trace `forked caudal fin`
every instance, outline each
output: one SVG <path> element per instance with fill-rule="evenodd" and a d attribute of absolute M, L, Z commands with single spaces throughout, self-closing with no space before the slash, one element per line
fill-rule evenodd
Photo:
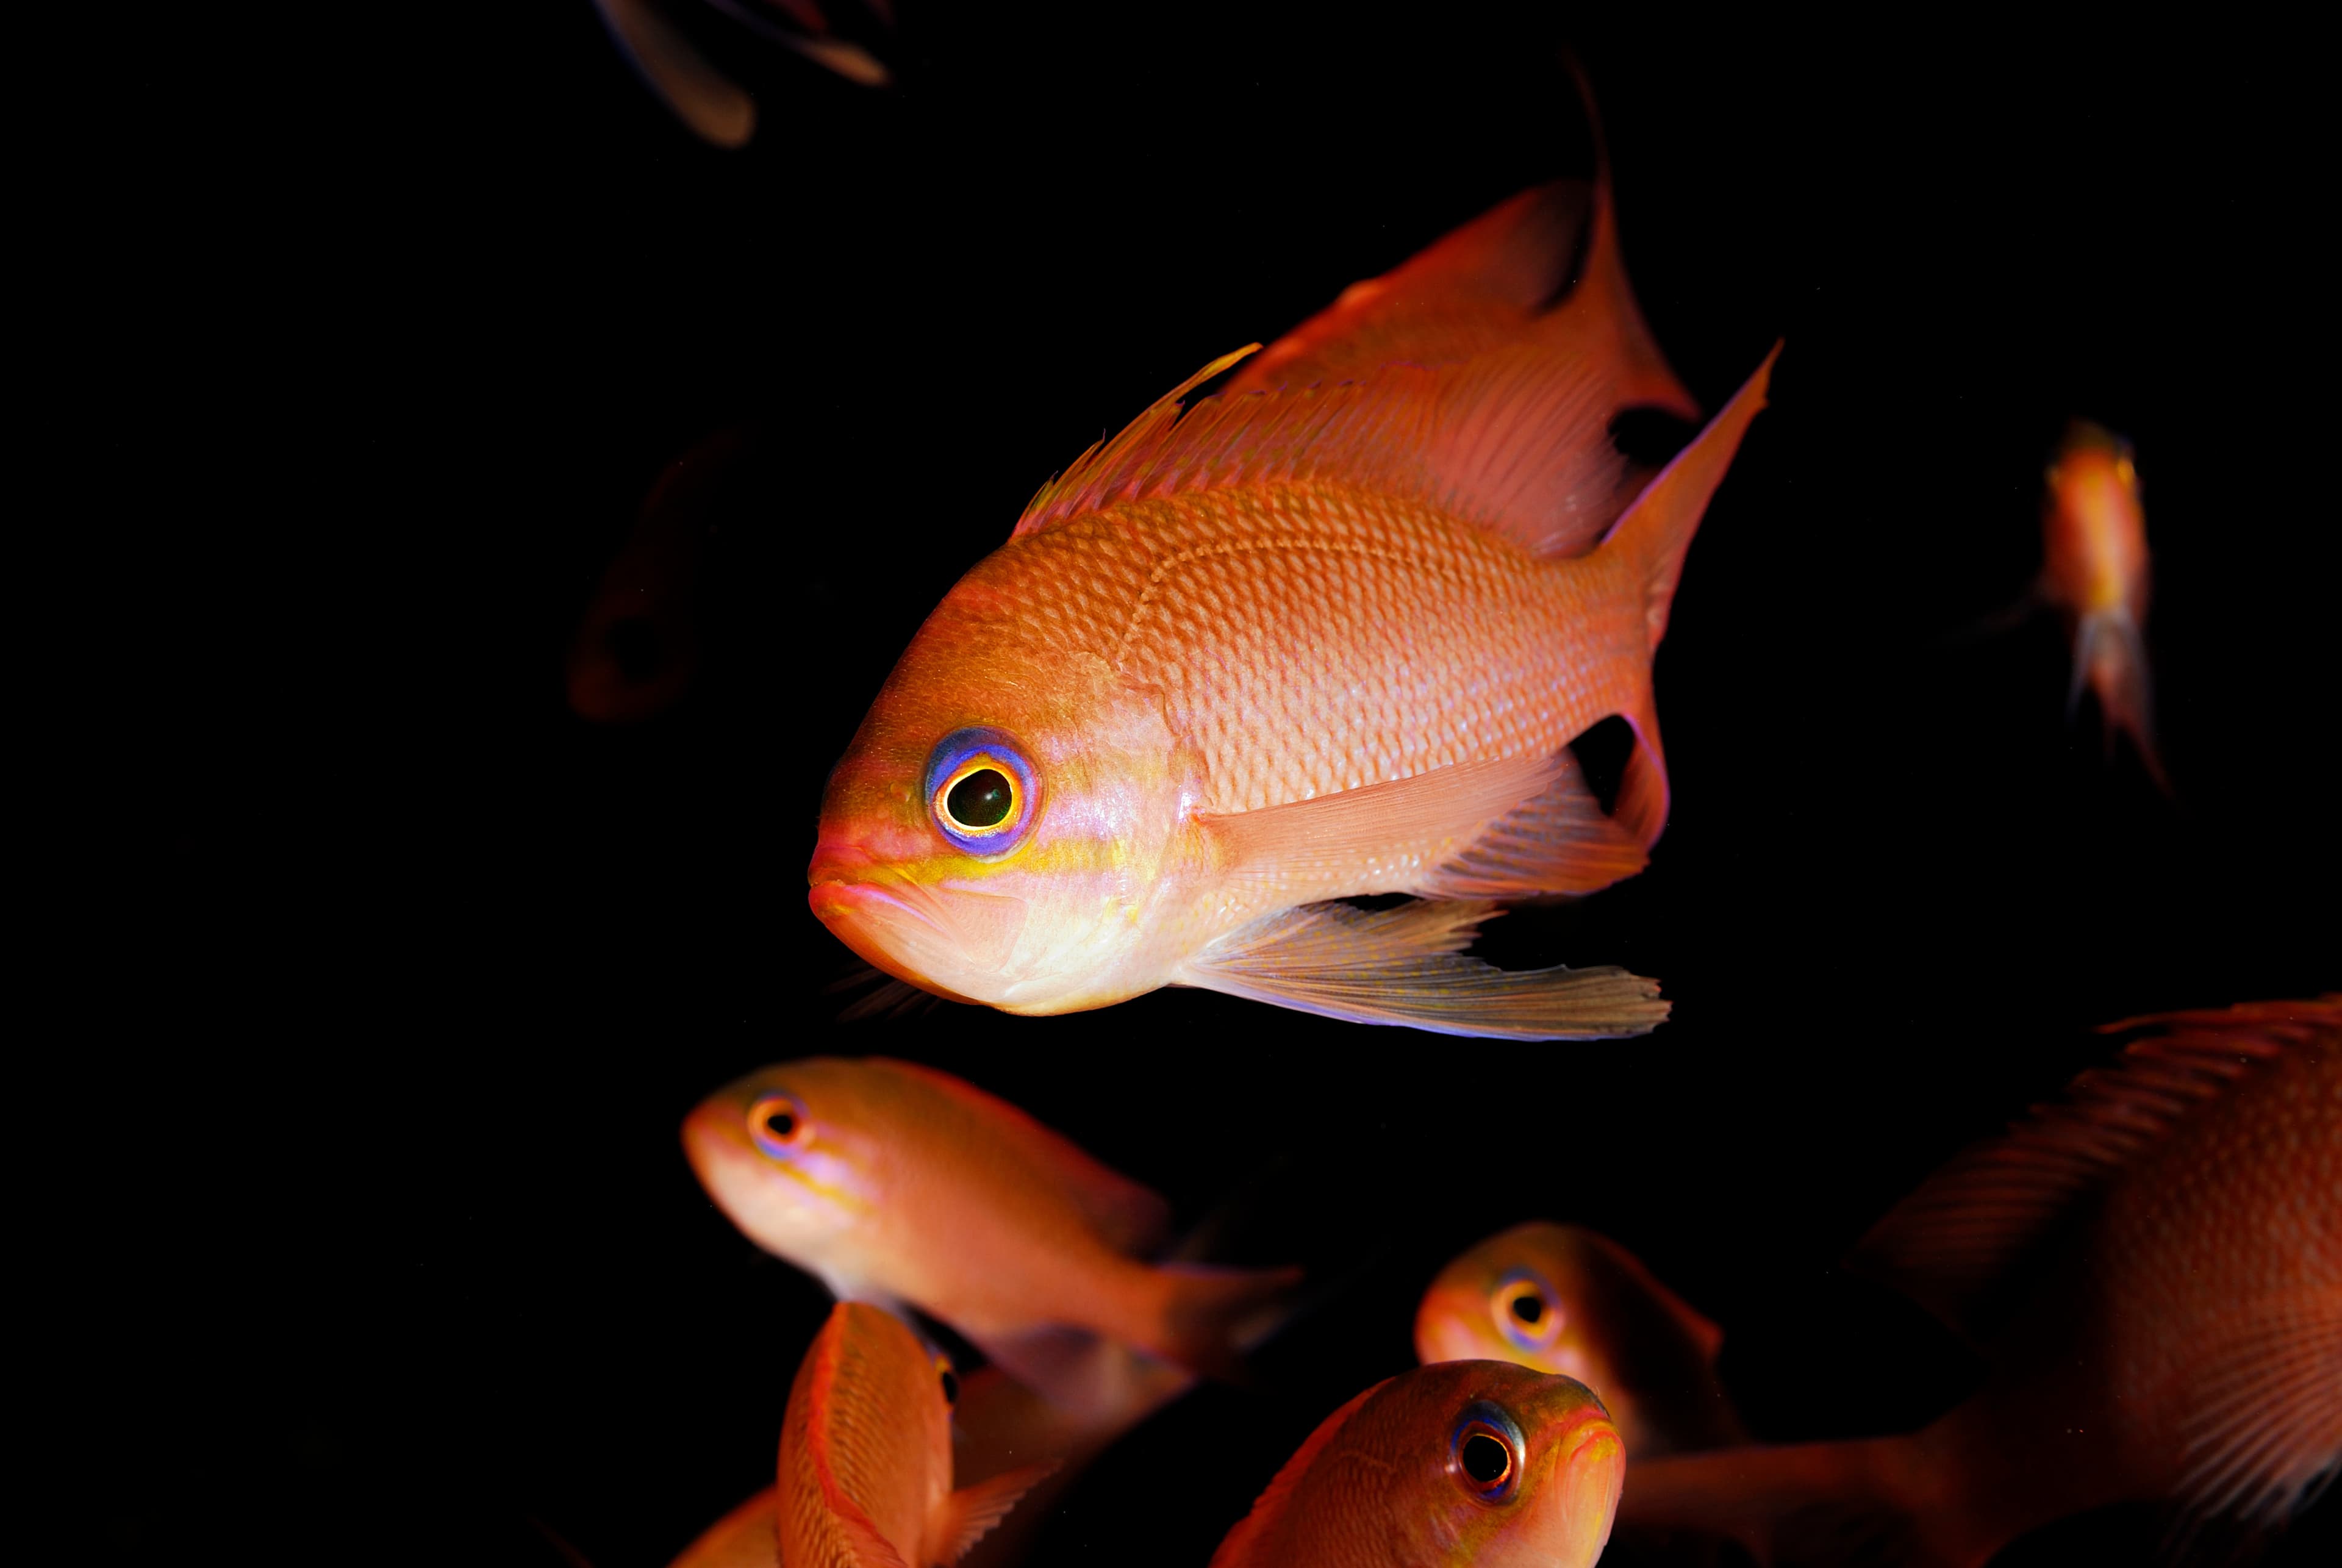
<path fill-rule="evenodd" d="M 1610 1038 L 1646 1034 L 1668 1015 L 1656 983 L 1615 967 L 1507 972 L 1463 954 L 1482 921 L 1498 912 L 1484 903 L 1421 901 L 1371 913 L 1339 904 L 1314 904 L 1272 915 L 1224 937 L 1182 966 L 1176 982 L 1346 1021 L 1405 1026 L 1456 1035 L 1536 1040 Z"/>
<path fill-rule="evenodd" d="M 1702 432 L 1642 492 L 1599 548 L 1621 551 L 1642 585 L 1648 646 L 1655 652 L 1662 642 L 1687 549 L 1711 498 L 1729 468 L 1754 416 L 1766 406 L 1770 373 L 1784 345 L 1777 341 L 1761 365 Z M 1626 767 L 1613 815 L 1646 850 L 1657 840 L 1666 819 L 1669 792 L 1655 705 L 1646 679 L 1636 711 L 1625 714 L 1639 742 Z"/>

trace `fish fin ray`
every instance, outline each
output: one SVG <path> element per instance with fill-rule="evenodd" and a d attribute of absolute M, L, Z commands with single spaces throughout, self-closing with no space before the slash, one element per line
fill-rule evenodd
<path fill-rule="evenodd" d="M 1143 1347 L 1199 1374 L 1234 1384 L 1244 1382 L 1243 1346 L 1258 1343 L 1282 1315 L 1303 1276 L 1299 1268 L 1250 1269 L 1174 1262 L 1153 1269 L 1156 1320 Z"/>
<path fill-rule="evenodd" d="M 1540 555 L 1564 554 L 1599 534 L 1612 513 L 1594 514 L 1616 494 L 1623 459 L 1608 438 L 1602 386 L 1586 365 L 1546 356 L 1532 345 L 1512 345 L 1461 364 L 1432 367 L 1403 363 L 1384 366 L 1362 381 L 1202 398 L 1182 412 L 1176 399 L 1230 360 L 1216 361 L 1037 492 L 1014 531 L 1016 537 L 1119 504 L 1203 491 L 1303 484 L 1349 484 L 1439 507 Z"/>
<path fill-rule="evenodd" d="M 1403 778 L 1246 812 L 1202 814 L 1197 820 L 1218 844 L 1232 875 L 1306 876 L 1314 868 L 1330 871 L 1366 861 L 1395 863 L 1414 853 L 1436 864 L 1476 839 L 1484 830 L 1567 774 L 1572 762 L 1566 751 L 1552 757 L 1530 755 L 1453 764 Z"/>
<path fill-rule="evenodd" d="M 1457 855 L 1441 864 L 1429 879 L 1410 890 L 1426 897 L 1497 900 L 1589 894 L 1640 872 L 1647 863 L 1647 855 L 1636 836 L 1603 810 L 1573 755 L 1565 750 L 1556 758 L 1561 771 L 1543 791 L 1488 825 Z"/>
<path fill-rule="evenodd" d="M 1275 1474 L 1243 1520 L 1229 1531 L 1206 1568 L 1228 1568 L 1262 1560 L 1256 1556 L 1256 1544 L 1282 1517 L 1299 1482 L 1363 1403 L 1392 1380 L 1385 1379 L 1364 1390 L 1328 1415 Z"/>
<path fill-rule="evenodd" d="M 681 32 L 674 27 L 645 0 L 594 0 L 608 31 L 646 86 L 696 135 L 714 145 L 731 150 L 747 144 L 757 123 L 755 100 L 742 88 L 720 73 Z"/>
<path fill-rule="evenodd" d="M 1650 649 L 1656 651 L 1663 638 L 1686 554 L 1710 500 L 1730 467 L 1752 419 L 1766 406 L 1770 375 L 1783 345 L 1777 342 L 1758 368 L 1693 441 L 1679 452 L 1630 504 L 1602 547 L 1625 549 L 1641 567 Z"/>
<path fill-rule="evenodd" d="M 2265 1004 L 2138 1018 L 2104 1026 L 2107 1032 L 2156 1031 L 2127 1044 L 2115 1064 L 2077 1075 L 2060 1100 L 2037 1106 L 2006 1134 L 1957 1155 L 1875 1225 L 1849 1255 L 1848 1266 L 1903 1292 L 1953 1329 L 1977 1342 L 1991 1338 L 2030 1259 L 2083 1197 L 2149 1151 L 2199 1108 L 2227 1094 L 2237 1080 L 2285 1054 L 2323 1041 L 2327 1050 L 2342 1044 L 2342 993 L 2308 1002 Z"/>
<path fill-rule="evenodd" d="M 1576 1228 L 1586 1243 L 1650 1300 L 1695 1346 L 1703 1359 L 1712 1363 L 1719 1353 L 1723 1335 L 1720 1327 L 1686 1302 L 1651 1272 L 1638 1256 L 1611 1238 L 1581 1227 Z"/>
<path fill-rule="evenodd" d="M 1610 1038 L 1647 1033 L 1667 1016 L 1668 1004 L 1658 999 L 1656 984 L 1614 967 L 1506 972 L 1463 954 L 1495 907 L 1471 901 L 1419 900 L 1392 909 L 1367 913 L 1342 904 L 1308 904 L 1267 917 L 1223 938 L 1181 966 L 1177 982 L 1333 1018 L 1468 1036 L 1526 1039 Z"/>
<path fill-rule="evenodd" d="M 2257 1303 L 2250 1324 L 2221 1338 L 2214 1364 L 2202 1368 L 2190 1383 L 2209 1394 L 2192 1405 L 2181 1437 L 2186 1466 L 2177 1493 L 2179 1507 L 2164 1542 L 2166 1557 L 2183 1557 L 2224 1522 L 2248 1531 L 2278 1528 L 2316 1497 L 2342 1468 L 2342 1304 L 2331 1292 L 2306 1291 Z"/>
<path fill-rule="evenodd" d="M 1030 1489 L 1060 1468 L 1061 1461 L 1052 1460 L 1012 1470 L 952 1492 L 938 1504 L 940 1514 L 933 1537 L 943 1544 L 937 1561 L 946 1568 L 957 1563 L 1005 1517 Z"/>
<path fill-rule="evenodd" d="M 1018 1108 L 953 1075 L 919 1064 L 891 1058 L 877 1058 L 889 1070 L 917 1078 L 987 1121 L 1012 1120 L 1023 1134 L 1022 1147 L 1038 1155 L 1045 1168 L 1104 1243 L 1126 1255 L 1148 1256 L 1161 1249 L 1169 1234 L 1171 1213 L 1167 1202 L 1153 1190 L 1104 1165 L 1070 1140 Z"/>
<path fill-rule="evenodd" d="M 2173 792 L 2161 761 L 2156 734 L 2151 671 L 2140 625 L 2127 609 L 2119 607 L 2087 617 L 2077 635 L 2075 681 L 2087 681 L 2097 694 L 2109 739 L 2116 732 L 2128 736 L 2154 783 L 2168 797 Z M 2069 697 L 2069 714 L 2075 698 Z"/>

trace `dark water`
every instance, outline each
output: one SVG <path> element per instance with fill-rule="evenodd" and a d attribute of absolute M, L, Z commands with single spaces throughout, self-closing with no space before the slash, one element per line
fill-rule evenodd
<path fill-rule="evenodd" d="M 245 1561 L 555 1563 L 533 1519 L 605 1568 L 656 1564 L 767 1477 L 787 1381 L 826 1305 L 818 1287 L 742 1242 L 700 1196 L 675 1140 L 685 1110 L 746 1067 L 816 1051 L 897 1053 L 966 1074 L 1167 1193 L 1185 1221 L 1242 1192 L 1241 1250 L 1354 1283 L 1263 1357 L 1254 1389 L 1206 1389 L 1126 1441 L 1070 1495 L 1036 1562 L 1196 1564 L 1326 1411 L 1407 1362 L 1414 1301 L 1446 1256 L 1523 1217 L 1579 1220 L 1620 1239 L 1727 1331 L 1724 1374 L 1762 1437 L 1907 1429 L 1958 1396 L 1976 1371 L 1916 1309 L 1836 1268 L 1853 1238 L 1933 1166 L 2105 1055 L 2093 1023 L 2335 985 L 2332 638 L 2323 266 L 2308 240 L 2325 176 L 2296 46 L 2238 32 L 2157 36 L 1894 22 L 1860 35 L 1650 15 L 1571 24 L 1607 115 L 1628 265 L 1659 342 L 1709 408 L 1786 335 L 1775 393 L 1693 548 L 1658 673 L 1676 810 L 1648 873 L 1566 913 L 1506 918 L 1489 945 L 1507 961 L 1617 962 L 1664 980 L 1675 1021 L 1643 1042 L 1535 1048 L 1358 1029 L 1189 992 L 1038 1022 L 960 1008 L 846 1027 L 825 987 L 853 964 L 805 910 L 803 870 L 824 775 L 916 623 L 1051 473 L 1215 354 L 1275 334 L 1524 184 L 1588 166 L 1547 21 L 1175 11 L 1140 18 L 906 5 L 902 90 L 870 95 L 776 59 L 757 64 L 766 128 L 741 155 L 697 147 L 636 87 L 581 0 L 473 25 L 404 11 L 266 39 L 214 70 L 145 41 L 150 109 L 97 138 L 82 387 L 105 430 L 88 471 L 101 514 L 155 526 L 175 617 L 137 699 L 153 747 L 125 999 L 69 1116 L 106 1106 L 65 1165 L 78 1403 L 59 1440 L 98 1483 L 81 1517 L 104 1555 L 143 1563 L 215 1544 Z M 2152 635 L 2177 808 L 2063 709 L 2066 652 L 2048 622 L 1969 646 L 1945 638 L 2020 593 L 2036 562 L 2039 468 L 2074 414 L 2136 440 L 2157 564 Z M 595 577 L 661 464 L 717 425 L 748 417 L 764 443 L 711 563 L 706 673 L 682 708 L 638 729 L 594 729 L 564 708 L 561 654 Z M 2147 1527 L 2120 1516 L 2069 1524 L 2013 1549 L 2009 1563 L 2139 1556 Z M 2276 1558 L 2331 1562 L 2333 1501 Z"/>

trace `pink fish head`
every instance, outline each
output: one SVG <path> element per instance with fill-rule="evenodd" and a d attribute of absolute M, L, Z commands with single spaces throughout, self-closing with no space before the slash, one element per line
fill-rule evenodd
<path fill-rule="evenodd" d="M 945 996 L 1036 1014 L 1106 1004 L 1164 983 L 1147 951 L 1159 934 L 1143 916 L 1183 885 L 1169 871 L 1188 837 L 1184 762 L 1154 694 L 1116 676 L 1094 652 L 1056 643 L 1053 621 L 1030 609 L 1056 569 L 1053 540 L 1018 540 L 978 566 L 946 599 L 899 662 L 827 784 L 809 877 L 812 911 L 856 954 L 881 970 Z"/>

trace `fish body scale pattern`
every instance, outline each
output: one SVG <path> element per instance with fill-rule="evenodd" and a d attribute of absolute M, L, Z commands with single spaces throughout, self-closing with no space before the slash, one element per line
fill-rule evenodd
<path fill-rule="evenodd" d="M 2137 1437 L 2167 1463 L 2174 1433 L 2191 1414 L 2240 1375 L 2249 1380 L 2262 1358 L 2283 1358 L 2315 1340 L 2285 1326 L 2296 1318 L 2332 1324 L 2342 1307 L 2342 1054 L 2329 1047 L 2299 1052 L 2258 1072 L 2187 1127 L 2132 1180 L 2111 1194 L 2099 1255 L 2106 1273 L 2120 1406 L 2137 1421 Z"/>
<path fill-rule="evenodd" d="M 1197 751 L 1206 765 L 1208 813 L 1248 811 L 1405 777 L 1454 764 L 1555 751 L 1632 698 L 1645 669 L 1639 594 L 1612 557 L 1543 562 L 1492 533 L 1428 505 L 1336 484 L 1211 490 L 1116 504 L 1014 543 L 977 572 L 1036 653 L 1088 652 L 1105 659 L 1122 678 L 1159 693 L 1170 727 Z"/>
<path fill-rule="evenodd" d="M 826 1385 L 818 1399 L 792 1399 L 806 1413 L 795 1452 L 796 1473 L 787 1478 L 785 1504 L 791 1513 L 789 1537 L 807 1555 L 807 1568 L 867 1568 L 865 1557 L 834 1515 L 813 1465 L 814 1444 L 821 1444 L 838 1490 L 898 1549 L 916 1553 L 924 1502 L 921 1493 L 932 1456 L 920 1452 L 925 1436 L 924 1404 L 936 1397 L 922 1354 L 888 1354 L 856 1332 L 835 1333 L 836 1364 L 825 1372 L 808 1367 Z"/>

